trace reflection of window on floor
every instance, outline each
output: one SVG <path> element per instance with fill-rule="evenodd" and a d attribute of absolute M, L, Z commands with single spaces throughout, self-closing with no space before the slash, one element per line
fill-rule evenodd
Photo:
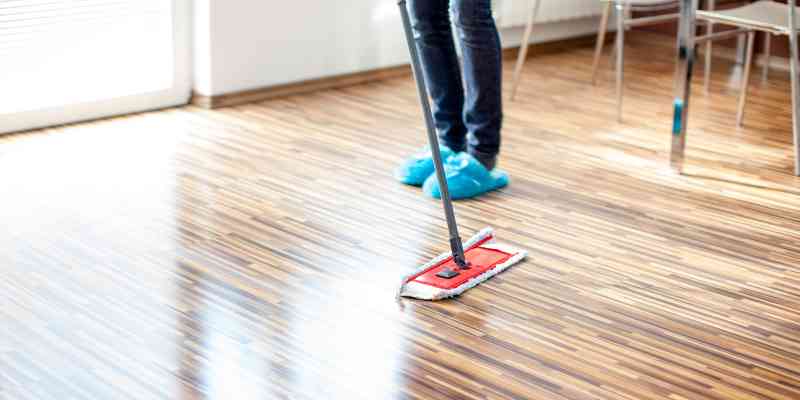
<path fill-rule="evenodd" d="M 174 68 L 172 2 L 165 0 L 2 0 L 0 4 L 0 97 L 0 114 L 34 110 L 108 99 L 169 89 L 173 83 Z"/>

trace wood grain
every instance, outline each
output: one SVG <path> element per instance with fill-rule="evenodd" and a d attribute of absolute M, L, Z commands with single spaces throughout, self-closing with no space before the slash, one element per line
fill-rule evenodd
<path fill-rule="evenodd" d="M 612 70 L 604 69 L 596 87 L 589 84 L 592 48 L 537 56 L 526 72 L 515 102 L 507 104 L 501 167 L 511 174 L 511 186 L 480 199 L 458 202 L 456 209 L 465 237 L 490 224 L 507 243 L 530 250 L 529 259 L 454 300 L 434 303 L 406 301 L 401 309 L 392 299 L 399 277 L 448 247 L 439 203 L 393 181 L 390 170 L 424 142 L 423 125 L 411 80 L 405 77 L 219 110 L 190 107 L 0 137 L 0 398 L 5 399 L 697 399 L 799 399 L 800 388 L 800 179 L 793 177 L 787 77 L 778 73 L 766 83 L 753 83 L 745 128 L 733 126 L 739 69 L 718 61 L 708 96 L 695 88 L 685 176 L 671 174 L 668 163 L 673 56 L 670 37 L 659 40 L 636 34 L 626 54 L 626 124 L 615 123 Z"/>

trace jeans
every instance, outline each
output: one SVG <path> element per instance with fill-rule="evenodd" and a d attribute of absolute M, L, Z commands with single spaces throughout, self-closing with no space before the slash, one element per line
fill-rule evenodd
<path fill-rule="evenodd" d="M 433 116 L 441 142 L 457 152 L 466 150 L 485 165 L 493 167 L 500 148 L 502 117 L 501 75 L 502 69 L 500 37 L 491 12 L 491 0 L 409 0 L 409 9 L 415 37 L 422 61 L 424 73 L 432 101 Z M 463 80 L 451 28 L 451 11 L 463 59 Z"/>

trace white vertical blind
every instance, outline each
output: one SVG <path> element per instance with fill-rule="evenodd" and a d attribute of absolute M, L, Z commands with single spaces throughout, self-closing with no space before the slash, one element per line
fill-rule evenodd
<path fill-rule="evenodd" d="M 175 76 L 175 52 L 173 2 L 169 0 L 0 0 L 0 115 L 86 103 L 166 90 L 173 87 Z"/>

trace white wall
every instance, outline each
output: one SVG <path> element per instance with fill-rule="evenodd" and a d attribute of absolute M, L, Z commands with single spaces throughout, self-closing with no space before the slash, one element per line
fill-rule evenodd
<path fill-rule="evenodd" d="M 525 24 L 534 1 L 540 1 L 539 10 L 536 20 L 544 22 L 552 22 L 591 17 L 596 17 L 600 15 L 603 7 L 602 2 L 595 0 L 493 0 L 494 11 L 502 27 L 520 26 Z"/>
<path fill-rule="evenodd" d="M 206 94 L 213 93 L 212 87 L 211 56 L 211 0 L 193 0 L 193 15 L 193 67 L 194 91 L 199 93 Z"/>
<path fill-rule="evenodd" d="M 247 0 L 198 0 L 195 14 L 206 19 L 195 25 L 202 33 L 195 43 L 198 47 L 207 46 L 208 51 L 196 48 L 195 73 L 195 91 L 203 95 L 216 95 L 342 74 L 398 65 L 407 63 L 408 55 L 396 2 L 391 0 L 306 1 L 286 2 Z M 587 34 L 596 31 L 597 18 L 584 18 L 576 20 L 547 23 L 537 29 L 532 43 Z M 519 45 L 521 27 L 502 29 L 504 47 Z"/>

